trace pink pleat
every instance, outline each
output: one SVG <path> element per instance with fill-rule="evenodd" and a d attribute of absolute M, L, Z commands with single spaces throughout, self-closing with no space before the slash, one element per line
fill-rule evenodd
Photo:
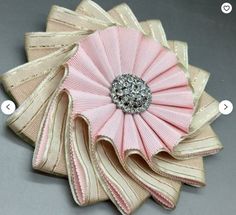
<path fill-rule="evenodd" d="M 154 79 L 148 83 L 148 85 L 153 93 L 154 92 L 155 92 L 164 90 L 188 85 L 188 80 L 183 70 L 178 66 L 175 66 L 158 76 Z"/>
<path fill-rule="evenodd" d="M 179 142 L 181 138 L 184 134 L 183 132 L 177 129 L 173 126 L 162 120 L 158 118 L 154 115 L 147 111 L 141 114 L 142 117 L 150 127 L 158 136 L 163 142 L 168 150 L 173 150 L 173 147 Z"/>
<path fill-rule="evenodd" d="M 122 137 L 124 121 L 124 114 L 121 109 L 117 109 L 110 118 L 101 129 L 98 133 L 97 136 L 104 136 L 108 137 L 113 140 L 119 153 L 121 154 L 122 141 Z"/>
<path fill-rule="evenodd" d="M 121 72 L 125 74 L 130 73 L 132 73 L 134 66 L 135 61 L 137 52 L 142 36 L 142 35 L 139 31 L 129 28 L 124 28 L 118 27 L 119 38 L 120 50 L 121 68 Z"/>
<path fill-rule="evenodd" d="M 146 70 L 142 77 L 143 80 L 147 82 L 147 83 L 161 74 L 167 70 L 174 66 L 178 63 L 175 53 L 164 48 L 154 61 L 152 65 Z"/>
<path fill-rule="evenodd" d="M 101 41 L 100 34 L 97 32 L 95 32 L 79 43 L 79 44 L 90 57 L 91 59 L 99 70 L 109 82 L 110 83 L 114 80 L 115 76 L 111 66 L 108 60 L 105 49 L 104 48 L 103 42 Z"/>
<path fill-rule="evenodd" d="M 88 77 L 82 74 L 82 73 L 71 66 L 68 66 L 69 72 L 69 73 L 62 86 L 62 88 L 69 89 L 73 89 L 79 91 L 87 92 L 100 95 L 109 95 L 110 91 L 110 90 L 97 82 L 96 82 L 92 80 Z"/>
<path fill-rule="evenodd" d="M 165 150 L 164 144 L 161 140 L 154 132 L 149 126 L 142 118 L 139 114 L 135 114 L 137 115 L 134 115 L 134 119 L 139 132 L 146 152 L 149 160 L 151 157 L 160 151 Z"/>
<path fill-rule="evenodd" d="M 124 157 L 126 151 L 132 149 L 140 151 L 145 157 L 147 157 L 146 154 L 144 147 L 137 128 L 132 115 L 129 114 L 125 114 L 124 125 L 124 133 L 122 151 L 122 156 Z"/>
<path fill-rule="evenodd" d="M 120 53 L 118 33 L 117 27 L 110 27 L 104 31 L 100 31 L 99 34 L 105 49 L 107 57 L 113 72 L 115 76 L 118 76 L 122 74 L 121 69 L 120 57 Z"/>
<path fill-rule="evenodd" d="M 193 109 L 182 108 L 166 106 L 162 105 L 152 105 L 152 103 L 149 107 L 148 111 L 156 116 L 161 119 L 175 126 L 183 131 L 188 132 L 192 119 Z"/>
<path fill-rule="evenodd" d="M 108 82 L 104 76 L 98 69 L 90 58 L 90 56 L 88 56 L 82 48 L 82 47 L 79 46 L 77 51 L 75 55 L 67 62 L 68 64 L 69 65 L 73 67 L 77 70 L 81 72 L 86 76 L 91 79 L 101 84 L 106 87 L 110 87 L 110 83 Z"/>
<path fill-rule="evenodd" d="M 137 51 L 137 54 L 134 66 L 133 73 L 134 74 L 139 77 L 143 76 L 142 75 L 153 62 L 163 48 L 159 42 L 155 41 L 154 40 L 147 37 L 142 37 L 141 42 Z"/>
<path fill-rule="evenodd" d="M 174 88 L 158 92 L 152 94 L 152 104 L 156 104 L 172 106 L 189 108 L 193 108 L 194 106 L 193 99 L 193 95 L 191 89 L 188 87 L 177 87 L 179 88 Z"/>
<path fill-rule="evenodd" d="M 69 90 L 69 94 L 70 94 L 73 100 L 73 112 L 78 113 L 91 109 L 109 104 L 112 102 L 110 96 L 103 96 L 85 92 L 72 90 Z"/>
<path fill-rule="evenodd" d="M 112 103 L 110 104 L 96 108 L 87 110 L 88 111 L 81 112 L 80 114 L 86 117 L 86 119 L 90 122 L 91 128 L 90 127 L 92 136 L 93 139 L 97 134 L 98 132 L 106 122 L 112 115 L 116 109 L 116 106 Z"/>

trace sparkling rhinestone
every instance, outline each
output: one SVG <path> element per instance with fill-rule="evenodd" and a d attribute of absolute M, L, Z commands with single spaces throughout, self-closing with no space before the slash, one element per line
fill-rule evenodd
<path fill-rule="evenodd" d="M 112 83 L 110 91 L 111 91 L 110 95 L 112 99 L 113 103 L 115 103 L 117 107 L 117 108 L 122 109 L 123 112 L 133 114 L 144 112 L 146 110 L 147 110 L 151 102 L 152 96 L 150 89 L 146 83 L 141 79 L 134 75 L 128 74 L 123 74 L 114 79 Z"/>

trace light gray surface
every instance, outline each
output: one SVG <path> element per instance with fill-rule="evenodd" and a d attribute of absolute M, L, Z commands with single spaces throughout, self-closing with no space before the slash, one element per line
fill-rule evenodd
<path fill-rule="evenodd" d="M 223 1 L 215 0 L 131 0 L 127 2 L 140 20 L 150 19 L 161 19 L 169 39 L 174 39 L 188 42 L 190 63 L 207 70 L 212 74 L 207 89 L 209 93 L 219 100 L 230 99 L 236 105 L 236 1 L 231 1 L 234 7 L 231 14 L 225 16 L 219 9 Z M 72 199 L 67 181 L 59 178 L 48 176 L 35 172 L 31 168 L 32 148 L 15 136 L 5 125 L 6 116 L 0 113 L 0 170 L 1 174 L 0 181 L 0 215 L 37 215 L 44 214 L 57 215 L 92 214 L 100 215 L 104 214 L 118 214 L 113 205 L 108 202 L 84 208 L 77 207 Z M 174 211 L 167 211 L 155 203 L 150 199 L 135 213 L 141 215 L 145 214 L 200 215 L 209 215 L 236 214 L 236 134 L 236 116 L 235 111 L 228 116 L 221 116 L 213 125 L 225 148 L 220 154 L 206 158 L 205 163 L 207 184 L 205 188 L 198 189 L 187 186 L 183 186 L 178 205 Z M 43 31 L 46 18 L 51 7 L 54 3 L 74 10 L 79 0 L 0 0 L 0 69 L 2 73 L 26 61 L 23 46 L 23 38 L 24 32 L 33 31 Z M 123 1 L 107 0 L 96 0 L 100 5 L 107 9 Z M 0 103 L 8 97 L 0 90 Z"/>

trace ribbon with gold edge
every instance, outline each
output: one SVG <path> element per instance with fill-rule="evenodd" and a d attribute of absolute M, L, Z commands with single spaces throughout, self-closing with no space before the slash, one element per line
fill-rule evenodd
<path fill-rule="evenodd" d="M 166 154 L 161 154 L 153 158 L 153 165 L 148 167 L 146 163 L 136 157 L 125 163 L 119 162 L 115 156 L 106 156 L 107 153 L 113 155 L 114 151 L 108 143 L 110 139 L 99 139 L 98 145 L 91 143 L 88 131 L 90 126 L 84 118 L 77 121 L 70 117 L 70 109 L 73 102 L 68 92 L 61 92 L 57 90 L 59 85 L 66 79 L 67 71 L 60 67 L 75 53 L 76 48 L 70 45 L 95 30 L 108 27 L 115 24 L 129 26 L 149 35 L 158 40 L 165 46 L 173 49 L 181 62 L 187 69 L 188 65 L 186 46 L 183 42 L 166 42 L 163 29 L 159 21 L 149 21 L 139 24 L 127 5 L 123 4 L 111 10 L 108 14 L 92 1 L 82 1 L 77 10 L 78 14 L 69 10 L 54 6 L 49 16 L 47 30 L 61 31 L 80 30 L 76 32 L 54 33 L 32 33 L 26 35 L 26 48 L 29 60 L 37 58 L 53 52 L 49 55 L 13 70 L 5 74 L 2 79 L 6 90 L 11 94 L 20 105 L 15 114 L 10 117 L 9 122 L 12 129 L 22 137 L 33 142 L 42 135 L 46 119 L 50 118 L 56 124 L 50 123 L 51 127 L 48 131 L 53 141 L 47 143 L 45 149 L 41 151 L 40 165 L 34 163 L 36 168 L 51 173 L 64 175 L 68 172 L 74 198 L 80 204 L 87 204 L 106 199 L 103 189 L 122 212 L 129 213 L 138 207 L 148 196 L 148 191 L 159 202 L 168 207 L 173 208 L 177 200 L 180 184 L 165 177 L 193 185 L 198 186 L 204 185 L 203 163 L 200 157 L 218 152 L 222 147 L 219 141 L 211 128 L 200 129 L 218 116 L 218 103 L 207 94 L 203 93 L 208 77 L 207 73 L 191 66 L 189 68 L 191 83 L 193 87 L 196 100 L 201 98 L 190 128 L 192 136 L 175 147 L 171 157 Z M 119 182 L 109 177 L 111 172 L 121 178 Z M 90 189 L 93 184 L 98 184 L 95 196 Z M 60 130 L 62 134 L 59 139 L 55 136 L 55 130 Z M 19 80 L 15 78 L 20 71 L 24 71 Z M 35 156 L 37 158 L 37 152 L 40 145 L 37 140 Z M 78 171 L 85 172 L 84 176 L 77 175 Z M 98 177 L 103 188 L 102 190 L 95 176 Z M 81 187 L 81 181 L 88 186 Z M 40 123 L 44 115 L 44 119 L 39 130 Z M 50 111 L 55 105 L 59 108 Z M 89 142 L 93 146 L 89 151 Z M 64 150 L 66 154 L 66 166 L 64 156 Z M 61 46 L 68 46 L 57 51 Z M 41 101 L 35 100 L 40 95 Z M 130 190 L 129 195 L 123 190 Z M 96 17 L 100 18 L 99 22 Z M 80 160 L 82 157 L 85 161 Z"/>

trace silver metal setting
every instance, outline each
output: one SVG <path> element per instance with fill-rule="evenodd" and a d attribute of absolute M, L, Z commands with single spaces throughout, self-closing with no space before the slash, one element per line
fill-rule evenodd
<path fill-rule="evenodd" d="M 151 102 L 152 98 L 151 90 L 150 89 L 146 83 L 140 78 L 134 75 L 130 74 L 124 74 L 117 77 L 116 77 L 112 83 L 110 91 L 110 95 L 114 104 L 116 104 L 117 108 L 121 109 L 124 113 L 128 113 L 133 114 L 141 113 L 147 110 Z"/>

